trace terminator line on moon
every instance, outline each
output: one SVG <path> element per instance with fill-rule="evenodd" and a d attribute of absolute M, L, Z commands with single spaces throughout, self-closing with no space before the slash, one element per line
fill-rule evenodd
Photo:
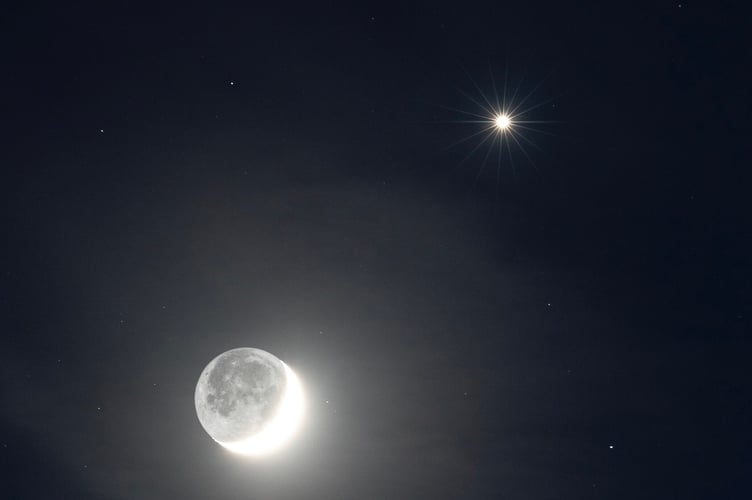
<path fill-rule="evenodd" d="M 220 354 L 207 365 L 200 376 L 195 391 L 195 406 L 199 421 L 208 434 L 218 443 L 229 450 L 247 455 L 262 455 L 278 449 L 292 437 L 301 424 L 304 411 L 304 401 L 302 387 L 295 373 L 283 362 L 268 352 L 253 348 L 236 348 Z"/>

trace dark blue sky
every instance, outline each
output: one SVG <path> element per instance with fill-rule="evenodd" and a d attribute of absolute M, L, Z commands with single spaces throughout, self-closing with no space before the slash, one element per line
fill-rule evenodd
<path fill-rule="evenodd" d="M 750 257 L 749 50 L 744 12 L 728 4 L 659 2 L 654 5 L 429 2 L 397 4 L 236 7 L 166 3 L 142 9 L 127 5 L 35 5 L 7 11 L 0 27 L 3 96 L 2 334 L 0 344 L 0 479 L 4 498 L 139 499 L 386 499 L 438 498 L 581 499 L 747 498 L 752 492 L 750 442 Z M 222 450 L 204 433 L 193 410 L 193 388 L 204 365 L 220 352 L 241 345 L 269 350 L 297 370 L 310 400 L 307 426 L 291 447 L 265 462 L 250 463 Z M 527 132 L 532 166 L 520 151 L 480 172 L 485 148 L 463 161 L 476 143 L 447 147 L 477 129 L 447 107 L 478 111 L 462 93 L 494 95 L 506 74 L 528 99 L 547 134 Z"/>

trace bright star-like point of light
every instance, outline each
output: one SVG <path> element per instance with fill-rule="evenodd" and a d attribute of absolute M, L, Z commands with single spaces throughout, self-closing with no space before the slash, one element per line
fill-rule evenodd
<path fill-rule="evenodd" d="M 486 91 L 468 74 L 475 90 L 473 93 L 458 91 L 469 101 L 461 107 L 442 107 L 465 116 L 461 119 L 451 121 L 455 123 L 465 124 L 472 128 L 468 134 L 454 143 L 449 147 L 471 144 L 459 164 L 463 164 L 473 157 L 478 158 L 480 163 L 476 179 L 480 178 L 489 163 L 496 164 L 496 181 L 498 186 L 502 164 L 510 167 L 512 173 L 516 173 L 517 168 L 515 159 L 521 156 L 536 169 L 533 159 L 528 151 L 529 147 L 540 150 L 535 138 L 537 134 L 556 135 L 544 130 L 545 126 L 557 122 L 545 119 L 546 111 L 550 111 L 555 105 L 548 106 L 552 99 L 535 102 L 532 96 L 541 85 L 542 81 L 525 92 L 522 80 L 518 80 L 516 85 L 509 85 L 508 72 L 504 77 L 503 83 L 497 86 L 493 73 L 490 72 L 490 85 Z"/>
<path fill-rule="evenodd" d="M 496 127 L 501 131 L 505 130 L 511 126 L 511 119 L 505 114 L 500 114 L 496 116 L 494 122 Z"/>

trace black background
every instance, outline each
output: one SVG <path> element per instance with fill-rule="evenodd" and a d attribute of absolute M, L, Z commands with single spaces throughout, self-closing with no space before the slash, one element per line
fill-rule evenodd
<path fill-rule="evenodd" d="M 582 499 L 748 498 L 752 492 L 749 369 L 752 285 L 750 281 L 749 14 L 725 2 L 585 3 L 490 2 L 333 4 L 226 7 L 185 3 L 144 8 L 115 2 L 96 5 L 39 4 L 7 10 L 1 19 L 3 152 L 2 341 L 0 345 L 0 482 L 4 498 L 139 499 L 451 498 Z M 305 428 L 285 450 L 264 460 L 246 460 L 221 449 L 203 432 L 193 410 L 193 388 L 203 366 L 219 352 L 238 346 L 263 347 L 291 365 L 303 380 L 309 404 Z M 504 73 L 528 100 L 549 134 L 526 132 L 533 166 L 520 154 L 480 171 L 484 151 L 468 157 L 474 142 L 447 147 L 478 129 L 448 107 L 478 112 L 466 97 L 498 92 Z"/>

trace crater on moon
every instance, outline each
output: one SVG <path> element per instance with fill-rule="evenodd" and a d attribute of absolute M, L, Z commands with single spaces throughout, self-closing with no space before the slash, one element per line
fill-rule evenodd
<path fill-rule="evenodd" d="M 287 381 L 284 363 L 268 352 L 252 348 L 238 348 L 226 352 L 218 356 L 208 364 L 200 376 L 195 393 L 195 404 L 199 421 L 212 438 L 220 443 L 241 441 L 258 433 L 270 422 L 277 413 L 285 394 Z"/>

